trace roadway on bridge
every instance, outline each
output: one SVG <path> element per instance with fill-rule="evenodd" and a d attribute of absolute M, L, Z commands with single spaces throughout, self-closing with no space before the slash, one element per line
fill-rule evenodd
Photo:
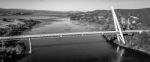
<path fill-rule="evenodd" d="M 83 35 L 96 34 L 111 34 L 120 33 L 117 31 L 95 31 L 91 32 L 80 32 L 66 33 L 61 33 L 47 34 L 43 34 L 29 35 L 25 35 L 15 36 L 1 37 L 0 36 L 1 41 L 3 39 L 15 39 L 28 38 L 34 38 L 47 37 L 52 37 L 59 36 L 59 37 L 73 35 Z M 122 31 L 123 33 L 136 32 L 149 32 L 150 30 L 125 30 L 127 31 Z"/>

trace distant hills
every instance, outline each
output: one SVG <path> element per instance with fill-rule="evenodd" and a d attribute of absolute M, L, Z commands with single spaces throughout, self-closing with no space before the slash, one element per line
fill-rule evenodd
<path fill-rule="evenodd" d="M 127 22 L 127 20 L 131 20 L 130 21 L 135 23 L 136 22 L 138 24 L 142 24 L 142 26 L 150 26 L 150 8 L 144 8 L 140 9 L 116 9 L 115 11 L 119 20 L 120 21 Z M 82 20 L 92 22 L 94 22 L 98 23 L 103 24 L 106 22 L 106 24 L 111 23 L 112 25 L 113 21 L 111 10 L 94 10 L 96 11 L 92 11 L 84 12 L 76 13 L 69 15 L 72 20 Z"/>
<path fill-rule="evenodd" d="M 81 19 L 81 20 L 84 19 L 84 20 L 87 19 L 90 21 L 94 20 L 97 21 L 96 17 L 97 18 L 101 18 L 102 21 L 102 17 L 105 21 L 106 19 L 108 20 L 112 20 L 112 15 L 110 10 L 98 10 L 85 12 L 75 11 L 56 11 L 40 10 L 35 10 L 19 9 L 8 9 L 0 8 L 0 14 L 1 16 L 14 15 L 39 15 L 54 16 L 67 16 L 67 15 Z M 143 8 L 141 9 L 117 9 L 115 10 L 119 19 L 121 19 L 121 17 L 125 18 L 127 20 L 129 18 L 134 17 L 139 18 L 138 22 L 139 21 L 148 25 L 150 25 L 150 8 Z"/>
<path fill-rule="evenodd" d="M 65 16 L 73 12 L 69 11 L 68 12 L 62 11 L 55 11 L 41 10 L 34 10 L 20 9 L 8 9 L 0 8 L 0 14 L 1 16 L 12 15 L 45 15 L 49 16 L 54 15 L 59 16 L 57 15 L 61 16 Z"/>

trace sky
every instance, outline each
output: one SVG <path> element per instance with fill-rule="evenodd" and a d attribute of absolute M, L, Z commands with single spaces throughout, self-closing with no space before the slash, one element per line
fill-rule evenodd
<path fill-rule="evenodd" d="M 115 6 L 113 7 L 115 8 L 119 9 L 117 8 L 130 9 L 146 8 L 150 8 L 150 0 L 0 0 L 0 8 L 11 8 L 24 9 L 28 9 L 43 10 L 49 10 L 64 11 L 88 11 L 102 9 L 110 9 L 111 6 Z"/>

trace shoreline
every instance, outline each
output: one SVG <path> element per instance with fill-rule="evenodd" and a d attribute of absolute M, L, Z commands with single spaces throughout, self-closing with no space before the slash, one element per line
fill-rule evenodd
<path fill-rule="evenodd" d="M 144 45 L 148 46 L 150 45 L 143 44 L 139 44 L 138 41 L 134 41 L 137 43 L 131 42 L 135 40 L 132 40 L 126 41 L 126 44 L 120 44 L 118 41 L 116 36 L 103 35 L 103 37 L 107 40 L 105 41 L 110 42 L 116 45 L 120 46 L 124 48 L 132 49 L 133 50 L 142 52 L 146 54 L 150 55 L 150 51 L 146 49 L 150 49 L 145 47 L 139 46 L 141 45 L 146 46 Z M 141 40 L 140 42 L 142 42 Z M 125 37 L 126 37 L 126 36 L 125 35 Z M 133 35 L 133 37 L 134 37 L 134 36 Z M 127 38 L 127 40 L 128 40 L 128 39 Z M 139 38 L 139 40 L 140 40 L 140 39 Z M 143 41 L 144 43 L 144 40 Z M 128 43 L 129 42 L 131 43 Z M 138 44 L 138 45 L 137 46 L 137 44 Z"/>
<path fill-rule="evenodd" d="M 26 56 L 26 46 L 24 42 L 20 42 L 20 40 L 10 39 L 6 40 L 2 40 L 5 41 L 2 45 L 1 43 L 0 45 L 2 46 L 3 45 L 4 47 L 4 48 L 3 50 L 1 46 L 0 49 L 1 49 L 0 53 L 4 53 L 0 56 L 1 58 L 5 58 L 14 59 L 14 57 L 22 57 Z M 15 24 L 17 25 L 13 24 L 15 25 L 11 24 L 7 25 L 7 27 L 2 29 L 6 30 L 4 31 L 6 32 L 1 35 L 2 36 L 11 36 L 20 35 L 24 32 L 30 29 L 32 29 L 32 27 L 40 23 L 40 21 L 29 19 L 31 20 L 23 19 L 17 19 L 17 21 L 20 21 L 24 23 L 22 24 Z M 1 21 L 3 21 L 2 19 Z"/>
<path fill-rule="evenodd" d="M 145 50 L 133 48 L 127 46 L 116 44 L 118 43 L 113 43 L 115 44 L 122 47 L 130 49 L 137 51 L 150 55 L 150 52 L 146 52 Z"/>

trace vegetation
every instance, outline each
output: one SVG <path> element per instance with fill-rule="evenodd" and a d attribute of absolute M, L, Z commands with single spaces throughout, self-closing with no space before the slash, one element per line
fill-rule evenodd
<path fill-rule="evenodd" d="M 17 25 L 11 24 L 7 25 L 7 27 L 5 28 L 0 28 L 0 34 L 2 35 L 9 36 L 18 35 L 22 33 L 24 31 L 28 29 L 32 28 L 32 26 L 38 23 L 39 23 L 39 21 L 29 20 L 21 19 L 19 20 L 25 24 L 22 24 L 18 23 Z"/>
<path fill-rule="evenodd" d="M 0 28 L 0 35 L 4 35 L 6 33 L 6 29 L 4 28 Z"/>
<path fill-rule="evenodd" d="M 73 12 L 69 12 L 57 11 L 53 11 L 39 10 L 34 10 L 20 9 L 8 9 L 0 8 L 0 16 L 5 16 L 18 15 L 41 15 L 46 16 L 44 15 L 49 16 L 62 16 L 60 17 L 65 16 L 69 14 Z"/>
<path fill-rule="evenodd" d="M 128 21 L 129 19 L 129 21 L 132 26 L 130 26 L 130 29 L 148 29 L 148 28 L 150 25 L 150 20 L 149 22 L 150 18 L 150 8 L 145 8 L 147 9 L 117 9 L 116 12 L 117 15 L 120 23 L 122 26 L 122 28 L 126 26 L 124 25 L 127 25 Z M 85 12 L 77 13 L 69 15 L 71 20 L 77 20 L 91 22 L 97 23 L 105 25 L 106 24 L 113 25 L 113 20 L 112 15 L 110 10 L 94 10 L 96 11 Z"/>
<path fill-rule="evenodd" d="M 5 48 L 3 49 L 1 46 L 0 49 L 0 58 L 12 58 L 22 55 L 26 54 L 25 53 L 26 48 L 24 42 L 20 42 L 19 40 L 9 39 L 7 40 L 3 40 L 4 41 L 3 45 L 1 41 L 2 41 L 1 39 L 0 43 L 0 46 L 4 45 Z M 38 21 L 36 21 L 31 19 L 31 20 L 22 19 L 18 19 L 16 20 L 24 23 L 12 24 L 8 24 L 7 27 L 3 28 L 0 28 L 0 36 L 10 36 L 19 35 L 24 31 L 28 29 L 33 28 L 31 27 L 38 23 L 40 22 Z M 8 22 L 6 20 L 10 20 L 6 18 L 4 18 L 3 21 Z"/>
<path fill-rule="evenodd" d="M 150 8 L 146 8 L 142 9 L 119 9 L 115 10 L 119 21 L 121 26 L 122 30 L 127 30 L 144 29 L 150 29 L 149 26 L 150 28 Z M 83 21 L 95 23 L 101 24 L 102 25 L 106 25 L 102 27 L 105 28 L 101 30 L 115 30 L 113 25 L 113 20 L 112 15 L 110 10 L 97 10 L 95 11 L 85 12 L 77 13 L 69 15 L 71 20 L 79 21 Z M 124 35 L 126 40 L 126 44 L 121 46 L 123 46 L 128 47 L 134 49 L 141 50 L 150 54 L 150 32 L 145 32 L 143 33 L 125 33 Z M 110 34 L 112 35 L 103 35 L 104 39 L 105 37 L 107 41 L 114 41 L 114 43 L 118 44 L 120 43 L 116 42 L 117 38 L 116 35 Z"/>

